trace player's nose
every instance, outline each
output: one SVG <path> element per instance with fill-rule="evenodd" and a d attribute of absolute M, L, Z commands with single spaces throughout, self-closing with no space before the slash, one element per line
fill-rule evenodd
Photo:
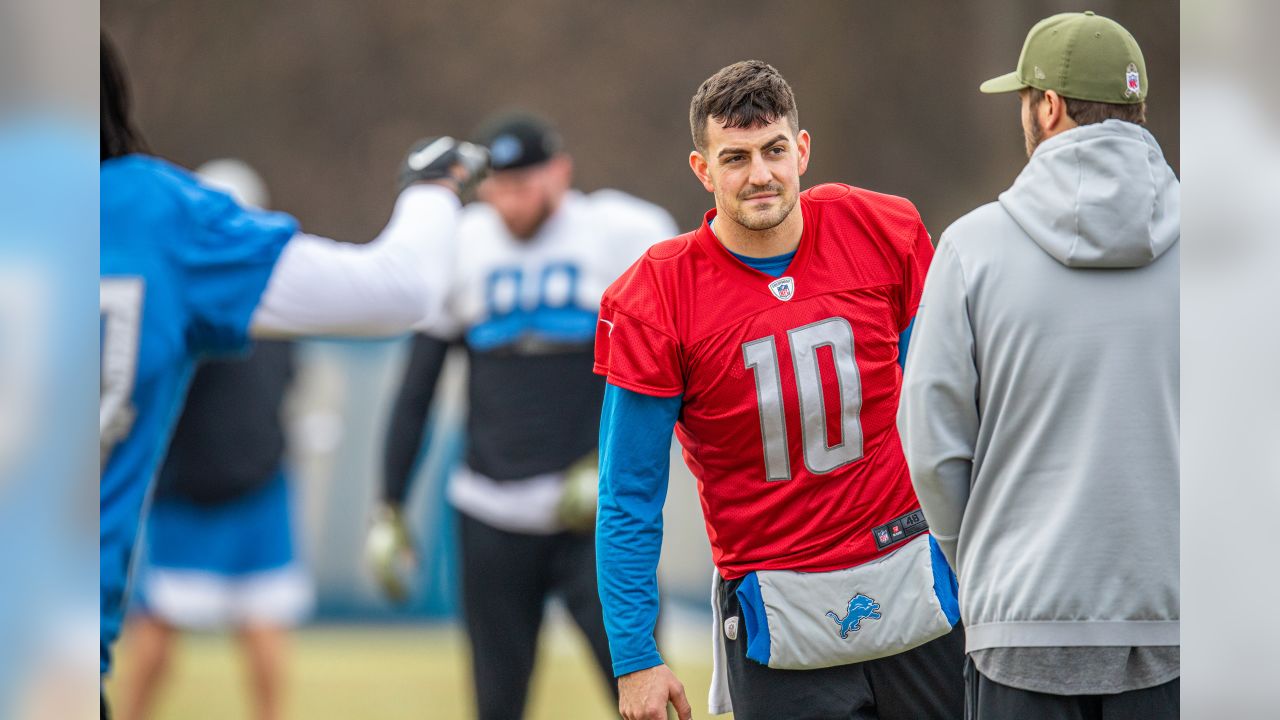
<path fill-rule="evenodd" d="M 753 186 L 765 187 L 771 184 L 772 176 L 771 172 L 762 154 L 753 154 L 751 160 L 749 181 Z"/>

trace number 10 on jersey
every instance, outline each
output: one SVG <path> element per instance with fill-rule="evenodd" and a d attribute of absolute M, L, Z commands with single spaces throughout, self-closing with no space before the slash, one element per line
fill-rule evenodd
<path fill-rule="evenodd" d="M 826 474 L 863 456 L 863 436 L 859 418 L 862 400 L 861 383 L 855 358 L 853 330 L 846 318 L 833 317 L 787 331 L 799 401 L 805 467 L 813 474 Z M 784 481 L 792 479 L 779 360 L 775 338 L 771 335 L 742 344 L 745 366 L 754 372 L 756 395 L 759 412 L 767 481 Z M 828 445 L 827 406 L 822 384 L 818 349 L 829 346 L 834 362 L 839 391 L 840 441 L 834 445 Z"/>

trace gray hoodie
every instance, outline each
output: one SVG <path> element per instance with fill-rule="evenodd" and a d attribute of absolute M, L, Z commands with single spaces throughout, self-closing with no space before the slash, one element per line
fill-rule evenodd
<path fill-rule="evenodd" d="M 1152 135 L 1137 125 L 1112 120 L 1069 130 L 1042 143 L 1008 192 L 955 222 L 941 237 L 925 284 L 907 359 L 898 423 L 913 482 L 932 532 L 958 575 L 960 605 L 970 651 L 1001 647 L 1178 645 L 1179 609 L 1179 332 L 1179 184 Z"/>

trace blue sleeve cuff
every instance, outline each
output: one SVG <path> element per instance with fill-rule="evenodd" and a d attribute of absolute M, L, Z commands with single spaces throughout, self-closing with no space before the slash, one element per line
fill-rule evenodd
<path fill-rule="evenodd" d="M 664 664 L 663 657 L 655 650 L 635 659 L 613 662 L 613 671 L 615 677 L 620 677 L 627 674 L 654 667 Z"/>

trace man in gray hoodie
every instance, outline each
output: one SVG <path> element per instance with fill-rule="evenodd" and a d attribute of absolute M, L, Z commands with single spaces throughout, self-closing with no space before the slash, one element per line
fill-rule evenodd
<path fill-rule="evenodd" d="M 907 360 L 898 423 L 911 475 L 931 531 L 958 575 L 960 608 L 967 635 L 966 681 L 970 716 L 980 718 L 1161 718 L 1177 716 L 1179 664 L 1179 333 L 1179 184 L 1152 135 L 1143 128 L 1148 76 L 1134 37 L 1114 21 L 1086 12 L 1049 17 L 1031 28 L 1016 71 L 983 84 L 982 92 L 1020 92 L 1029 163 L 1000 199 L 963 216 L 942 235 L 927 277 Z"/>

